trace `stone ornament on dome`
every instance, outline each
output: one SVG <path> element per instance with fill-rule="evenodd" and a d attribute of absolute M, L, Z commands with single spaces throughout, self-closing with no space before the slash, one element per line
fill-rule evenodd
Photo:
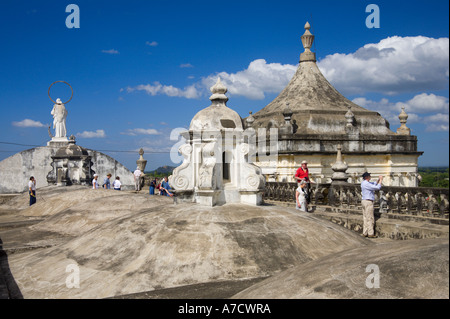
<path fill-rule="evenodd" d="M 247 124 L 248 129 L 249 128 L 252 128 L 253 124 L 255 121 L 255 119 L 252 114 L 252 110 L 251 112 L 250 110 L 249 115 L 246 120 Z"/>
<path fill-rule="evenodd" d="M 305 33 L 301 36 L 301 40 L 304 48 L 305 50 L 300 56 L 300 62 L 308 62 L 306 61 L 316 62 L 316 58 L 315 53 L 311 52 L 311 48 L 315 38 L 315 36 L 309 31 L 311 27 L 308 21 L 305 25 Z"/>
<path fill-rule="evenodd" d="M 351 111 L 351 107 L 349 104 L 347 113 L 345 114 L 346 122 L 346 127 L 352 127 L 354 124 L 355 117 L 353 112 Z"/>
<path fill-rule="evenodd" d="M 402 135 L 409 135 L 411 134 L 411 130 L 406 125 L 408 117 L 408 115 L 405 111 L 405 107 L 403 105 L 402 110 L 398 118 L 399 118 L 401 125 L 397 130 L 397 134 Z"/>
<path fill-rule="evenodd" d="M 221 81 L 220 77 L 219 77 L 215 85 L 210 88 L 210 90 L 213 94 L 211 95 L 210 100 L 213 102 L 225 103 L 228 101 L 228 97 L 224 94 L 227 93 L 227 89 L 226 87 Z"/>
<path fill-rule="evenodd" d="M 342 156 L 342 146 L 339 144 L 337 147 L 337 156 L 336 161 L 333 165 L 332 167 L 333 173 L 331 179 L 332 179 L 332 183 L 346 183 L 348 179 L 348 176 L 346 172 L 348 168 L 348 164 L 344 162 Z"/>

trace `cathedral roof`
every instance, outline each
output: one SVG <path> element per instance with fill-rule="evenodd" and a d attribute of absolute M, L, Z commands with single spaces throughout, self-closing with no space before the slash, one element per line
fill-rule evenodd
<path fill-rule="evenodd" d="M 303 133 L 314 134 L 331 133 L 335 134 L 345 133 L 346 119 L 345 115 L 351 110 L 361 129 L 361 133 L 376 134 L 395 134 L 389 128 L 389 124 L 379 113 L 368 110 L 354 103 L 342 95 L 328 82 L 317 66 L 315 54 L 310 49 L 315 37 L 309 32 L 310 26 L 308 22 L 305 26 L 305 33 L 301 38 L 305 50 L 300 56 L 300 62 L 295 74 L 287 86 L 274 100 L 261 110 L 254 114 L 254 128 L 273 126 L 277 123 L 280 127 L 284 121 L 283 113 L 288 108 L 292 116 Z"/>

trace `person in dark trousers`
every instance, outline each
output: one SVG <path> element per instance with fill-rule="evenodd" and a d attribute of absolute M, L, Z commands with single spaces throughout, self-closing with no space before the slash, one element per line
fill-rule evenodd
<path fill-rule="evenodd" d="M 155 195 L 155 188 L 157 187 L 158 183 L 158 178 L 155 178 L 155 179 L 151 181 L 149 189 L 149 194 L 151 195 Z"/>
<path fill-rule="evenodd" d="M 30 198 L 29 204 L 30 206 L 36 203 L 36 181 L 34 177 L 32 175 L 28 184 L 28 186 Z"/>

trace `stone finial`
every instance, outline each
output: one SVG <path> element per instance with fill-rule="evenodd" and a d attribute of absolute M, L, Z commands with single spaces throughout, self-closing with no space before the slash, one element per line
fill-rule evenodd
<path fill-rule="evenodd" d="M 406 126 L 408 115 L 405 111 L 405 107 L 403 105 L 402 110 L 401 114 L 400 112 L 399 118 L 401 125 L 397 130 L 397 134 L 402 135 L 410 135 L 411 131 L 409 130 L 411 129 Z"/>
<path fill-rule="evenodd" d="M 291 121 L 293 113 L 289 106 L 289 102 L 286 103 L 286 107 L 284 110 L 282 114 L 283 114 L 285 122 L 281 128 L 281 133 L 284 134 L 293 134 L 293 127 Z"/>
<path fill-rule="evenodd" d="M 289 104 L 290 106 L 289 102 L 286 102 L 286 107 L 283 112 L 283 115 L 285 119 L 285 121 L 289 121 L 289 123 L 293 114 L 293 111 L 290 109 Z"/>
<path fill-rule="evenodd" d="M 69 143 L 74 144 L 76 143 L 76 139 L 74 135 L 72 135 L 74 134 L 70 135 L 69 139 Z"/>
<path fill-rule="evenodd" d="M 142 147 L 139 151 L 140 158 L 136 161 L 137 165 L 138 168 L 143 172 L 144 172 L 147 162 L 148 161 L 143 158 L 144 152 L 143 148 Z"/>
<path fill-rule="evenodd" d="M 227 93 L 227 89 L 226 87 L 221 81 L 220 77 L 219 77 L 215 85 L 210 88 L 211 92 L 213 93 L 210 98 L 211 101 L 214 102 L 218 102 L 225 103 L 228 101 L 228 97 L 224 94 Z"/>
<path fill-rule="evenodd" d="M 355 118 L 354 114 L 351 110 L 351 106 L 349 104 L 347 113 L 345 114 L 346 122 L 346 127 L 349 128 L 353 127 Z"/>
<path fill-rule="evenodd" d="M 309 31 L 311 27 L 308 21 L 305 25 L 305 33 L 301 36 L 301 40 L 304 48 L 305 50 L 300 56 L 300 62 L 305 62 L 309 61 L 316 62 L 316 58 L 315 53 L 311 52 L 311 48 L 315 38 L 315 36 Z"/>
<path fill-rule="evenodd" d="M 332 183 L 347 183 L 348 177 L 347 173 L 346 172 L 348 168 L 348 165 L 344 162 L 342 158 L 342 151 L 341 153 L 342 147 L 343 146 L 339 145 L 337 147 L 337 156 L 336 161 L 333 165 L 332 167 L 333 173 L 331 179 L 332 179 Z"/>
<path fill-rule="evenodd" d="M 251 111 L 250 110 L 249 115 L 246 120 L 247 124 L 247 128 L 252 128 L 254 121 L 255 123 L 255 118 L 253 116 Z"/>

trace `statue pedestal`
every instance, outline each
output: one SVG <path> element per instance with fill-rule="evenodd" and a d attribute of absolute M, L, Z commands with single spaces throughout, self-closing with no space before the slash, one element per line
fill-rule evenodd
<path fill-rule="evenodd" d="M 53 137 L 51 141 L 47 142 L 47 146 L 58 147 L 63 147 L 68 145 L 69 141 L 67 138 L 68 137 L 64 137 L 56 138 L 58 137 Z"/>

